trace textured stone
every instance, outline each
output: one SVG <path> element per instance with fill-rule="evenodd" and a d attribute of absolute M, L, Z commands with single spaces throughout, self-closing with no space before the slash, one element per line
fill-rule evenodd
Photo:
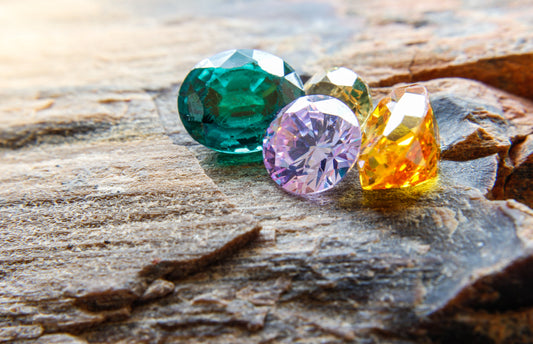
<path fill-rule="evenodd" d="M 533 8 L 527 0 L 284 1 L 2 0 L 0 16 L 4 33 L 0 38 L 0 139 L 15 160 L 20 159 L 20 175 L 13 194 L 28 191 L 29 161 L 49 151 L 53 159 L 61 159 L 72 148 L 105 141 L 112 146 L 154 140 L 163 127 L 177 145 L 188 147 L 199 158 L 202 167 L 237 209 L 254 216 L 263 226 L 258 238 L 235 254 L 210 266 L 196 266 L 194 274 L 175 280 L 175 291 L 164 298 L 134 303 L 118 310 L 86 310 L 58 288 L 52 295 L 46 293 L 69 279 L 88 280 L 87 265 L 80 274 L 62 274 L 63 266 L 47 259 L 67 247 L 71 237 L 60 228 L 71 218 L 62 215 L 60 224 L 52 214 L 69 214 L 69 210 L 82 208 L 87 220 L 120 210 L 136 215 L 124 220 L 133 225 L 140 216 L 144 224 L 159 215 L 151 211 L 156 204 L 165 212 L 169 194 L 164 181 L 172 176 L 176 169 L 162 169 L 148 200 L 139 204 L 135 195 L 128 195 L 126 206 L 103 194 L 95 207 L 87 207 L 91 189 L 84 186 L 85 171 L 93 172 L 98 166 L 84 166 L 71 178 L 72 189 L 89 189 L 84 197 L 31 198 L 33 213 L 26 207 L 11 215 L 15 220 L 38 224 L 54 234 L 39 236 L 47 245 L 38 257 L 22 246 L 26 253 L 17 263 L 17 271 L 51 267 L 38 282 L 44 287 L 34 288 L 37 273 L 13 283 L 21 290 L 33 289 L 28 298 L 0 304 L 0 325 L 13 343 L 34 343 L 30 337 L 39 335 L 39 318 L 46 326 L 42 341 L 74 340 L 94 343 L 531 343 L 531 251 L 526 251 L 533 225 L 519 222 L 533 218 L 530 210 L 512 201 L 491 201 L 486 199 L 487 190 L 500 190 L 495 198 L 530 196 L 522 189 L 531 170 L 526 139 L 531 135 L 533 103 L 515 95 L 532 95 Z M 305 76 L 339 64 L 363 72 L 377 101 L 391 89 L 387 86 L 421 79 L 455 76 L 423 82 L 436 102 L 434 108 L 448 160 L 440 165 L 440 178 L 433 192 L 416 194 L 411 189 L 361 192 L 355 169 L 334 190 L 303 200 L 280 191 L 268 176 L 262 163 L 238 163 L 195 143 L 179 122 L 175 103 L 178 88 L 191 66 L 213 52 L 243 45 L 274 52 L 292 62 Z M 204 197 L 214 190 L 194 159 L 182 147 L 159 146 L 163 150 L 177 150 L 176 157 L 192 168 L 182 175 Z M 113 169 L 101 179 L 111 181 L 127 176 L 143 162 L 145 145 L 125 173 Z M 196 213 L 209 217 L 213 210 L 213 202 L 196 202 L 197 194 L 185 199 Z M 75 246 L 67 260 L 90 257 L 103 252 Z M 108 305 L 121 304 L 115 289 L 103 290 L 99 300 L 108 298 Z M 126 248 L 141 257 L 129 241 L 112 241 L 117 244 L 108 250 Z M 0 280 L 11 278 L 12 270 L 0 270 Z M 44 169 L 41 185 L 53 181 Z M 98 235 L 98 228 L 74 227 Z M 139 181 L 139 193 L 151 177 Z M 25 231 L 17 238 L 20 242 L 29 237 Z M 508 175 L 511 193 L 504 193 Z"/>
<path fill-rule="evenodd" d="M 399 188 L 414 186 L 432 179 L 437 175 L 438 163 L 440 155 L 440 143 L 438 127 L 429 100 L 429 96 L 426 88 L 419 85 L 413 85 L 395 88 L 390 96 L 381 100 L 363 127 L 363 134 L 360 158 L 358 162 L 361 185 L 363 189 L 368 190 Z"/>
<path fill-rule="evenodd" d="M 289 65 L 280 58 L 262 51 L 241 49 L 226 51 L 201 61 L 194 67 L 184 80 L 179 92 L 178 105 L 180 116 L 185 128 L 195 140 L 211 149 L 227 153 L 249 153 L 261 150 L 261 140 L 267 127 L 283 107 L 303 94 L 303 86 L 299 77 Z"/>
<path fill-rule="evenodd" d="M 263 154 L 265 166 L 272 179 L 285 190 L 297 194 L 311 194 L 325 191 L 338 184 L 355 163 L 358 155 L 361 142 L 360 126 L 354 113 L 342 102 L 336 98 L 322 95 L 310 95 L 298 99 L 283 109 L 267 130 L 263 144 Z"/>
<path fill-rule="evenodd" d="M 505 198 L 513 198 L 528 205 L 529 207 L 533 207 L 533 136 L 529 135 L 522 142 L 517 143 L 511 152 L 510 157 L 512 160 L 514 169 L 506 179 L 505 184 Z"/>
<path fill-rule="evenodd" d="M 143 297 L 151 299 L 164 296 L 170 289 L 170 282 L 156 282 L 149 287 L 151 282 L 163 276 L 174 278 L 192 273 L 227 255 L 256 237 L 260 228 L 254 219 L 237 211 L 202 171 L 195 158 L 183 147 L 172 145 L 166 137 L 147 137 L 143 140 L 131 140 L 127 142 L 101 142 L 54 146 L 42 145 L 21 155 L 15 150 L 1 150 L 0 181 L 3 187 L 0 191 L 0 237 L 3 243 L 0 252 L 0 333 L 13 333 L 14 338 L 21 337 L 28 327 L 11 327 L 6 330 L 6 317 L 23 318 L 48 333 L 61 331 L 70 332 L 80 331 L 107 321 L 122 320 L 130 316 L 132 304 Z M 42 299 L 51 300 L 43 310 L 32 307 Z"/>
<path fill-rule="evenodd" d="M 117 90 L 96 89 L 92 87 L 82 87 L 64 91 L 55 89 L 40 91 L 37 95 L 31 91 L 0 91 L 1 106 L 0 127 L 0 148 L 15 148 L 46 143 L 61 144 L 67 141 L 99 139 L 145 138 L 162 133 L 162 128 L 154 119 L 158 114 L 151 97 L 149 93 Z M 143 127 L 142 134 L 138 130 L 139 126 Z"/>
<path fill-rule="evenodd" d="M 335 67 L 324 72 L 320 72 L 311 77 L 303 86 L 307 95 L 316 94 L 328 95 L 339 99 L 349 106 L 356 115 L 361 125 L 364 122 L 373 109 L 373 105 L 372 100 L 368 86 L 364 80 L 360 76 L 350 69 L 343 67 Z"/>
<path fill-rule="evenodd" d="M 38 325 L 20 325 L 18 326 L 0 326 L 0 342 L 10 342 L 16 340 L 20 340 L 37 338 L 43 334 L 43 330 L 42 326 Z"/>
<path fill-rule="evenodd" d="M 84 340 L 68 334 L 48 334 L 40 337 L 34 344 L 87 344 L 87 341 Z"/>
<path fill-rule="evenodd" d="M 173 291 L 175 286 L 172 282 L 161 279 L 158 279 L 153 282 L 150 285 L 144 292 L 140 300 L 145 301 L 151 300 L 163 297 L 169 294 Z"/>

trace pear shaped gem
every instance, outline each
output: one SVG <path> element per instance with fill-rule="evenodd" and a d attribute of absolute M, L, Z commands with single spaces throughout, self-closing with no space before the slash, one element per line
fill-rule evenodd
<path fill-rule="evenodd" d="M 361 185 L 363 189 L 368 190 L 399 188 L 414 186 L 429 180 L 437 176 L 438 165 L 440 154 L 440 143 L 437 123 L 434 116 L 426 88 L 419 85 L 412 85 L 394 89 L 389 97 L 382 99 L 363 126 L 361 153 L 358 163 Z"/>

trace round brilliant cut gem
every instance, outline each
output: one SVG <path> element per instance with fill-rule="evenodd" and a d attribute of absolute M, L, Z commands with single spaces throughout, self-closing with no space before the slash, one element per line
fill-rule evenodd
<path fill-rule="evenodd" d="M 263 141 L 263 156 L 266 169 L 274 181 L 287 191 L 296 194 L 309 194 L 322 192 L 336 185 L 354 165 L 358 156 L 361 140 L 361 132 L 357 118 L 347 105 L 335 98 L 323 95 L 312 95 L 299 98 L 284 108 L 270 125 Z"/>
<path fill-rule="evenodd" d="M 227 153 L 249 153 L 261 150 L 261 140 L 267 127 L 283 107 L 304 94 L 302 82 L 292 67 L 280 58 L 260 50 L 238 49 L 223 52 L 201 61 L 189 72 L 180 89 L 178 97 L 178 108 L 183 125 L 193 139 L 211 149 Z"/>

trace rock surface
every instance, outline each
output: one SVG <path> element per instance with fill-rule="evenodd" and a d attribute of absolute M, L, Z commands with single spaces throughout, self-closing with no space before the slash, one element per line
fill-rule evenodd
<path fill-rule="evenodd" d="M 138 141 L 72 144 L 67 146 L 41 146 L 30 151 L 9 151 L 2 154 L 0 203 L 2 207 L 1 232 L 3 243 L 0 255 L 2 274 L 0 304 L 4 312 L 17 319 L 14 324 L 40 324 L 44 332 L 79 331 L 109 320 L 129 318 L 133 302 L 169 294 L 150 282 L 160 277 L 177 278 L 193 273 L 228 254 L 257 236 L 260 227 L 252 217 L 243 215 L 232 206 L 203 172 L 195 159 L 185 148 L 172 145 L 168 139 L 154 139 Z M 15 332 L 12 337 L 7 339 L 20 338 Z"/>
<path fill-rule="evenodd" d="M 70 2 L 64 0 L 19 2 L 8 0 L 0 4 L 3 33 L 0 46 L 0 342 L 41 343 L 295 343 L 451 343 L 531 343 L 533 240 L 532 183 L 533 71 L 533 6 L 527 1 L 343 1 L 215 1 L 179 2 L 163 0 L 107 3 L 101 0 Z M 220 50 L 244 46 L 278 53 L 305 76 L 337 64 L 355 69 L 371 83 L 375 103 L 396 83 L 422 81 L 432 94 L 432 104 L 441 132 L 443 155 L 438 182 L 414 189 L 362 193 L 355 170 L 336 188 L 318 197 L 298 198 L 283 192 L 271 181 L 261 163 L 212 152 L 192 141 L 177 118 L 175 99 L 179 83 L 197 61 Z"/>

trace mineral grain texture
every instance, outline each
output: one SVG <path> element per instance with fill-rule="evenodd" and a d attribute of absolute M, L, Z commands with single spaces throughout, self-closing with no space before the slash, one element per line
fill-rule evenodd
<path fill-rule="evenodd" d="M 533 3 L 526 1 L 280 1 L 133 1 L 127 2 L 50 0 L 6 1 L 0 3 L 0 245 L 0 342 L 41 343 L 532 343 L 533 289 L 532 135 Z M 212 152 L 192 141 L 178 119 L 175 100 L 180 81 L 197 62 L 220 51 L 243 47 L 262 49 L 282 57 L 306 77 L 337 64 L 351 68 L 369 81 L 376 104 L 398 83 L 420 81 L 428 88 L 441 135 L 442 158 L 438 181 L 421 189 L 362 192 L 355 169 L 334 189 L 316 197 L 298 198 L 281 191 L 268 176 L 258 154 L 256 162 Z"/>

